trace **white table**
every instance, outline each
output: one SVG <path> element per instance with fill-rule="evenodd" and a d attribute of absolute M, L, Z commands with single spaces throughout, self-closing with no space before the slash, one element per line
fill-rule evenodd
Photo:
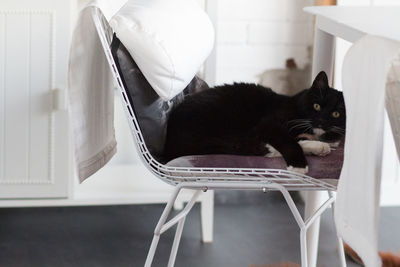
<path fill-rule="evenodd" d="M 314 39 L 313 66 L 312 74 L 314 78 L 322 69 L 326 72 L 331 82 L 332 80 L 333 65 L 335 42 L 335 37 L 341 38 L 353 43 L 357 42 L 368 35 L 372 35 L 387 38 L 389 45 L 388 49 L 395 50 L 395 45 L 389 41 L 399 42 L 400 48 L 400 7 L 330 7 L 308 7 L 303 10 L 316 16 L 316 27 Z M 308 243 L 308 259 L 309 267 L 316 267 L 319 232 L 319 221 L 316 221 L 308 231 L 307 239 Z M 317 208 L 324 197 L 321 192 L 310 192 L 306 197 L 306 217 Z M 370 76 L 367 75 L 368 71 L 365 71 L 360 82 L 364 79 L 369 79 L 373 80 L 375 76 L 383 75 L 384 69 L 377 69 L 375 74 L 369 70 Z M 344 233 L 343 228 L 338 231 L 346 241 L 350 238 L 351 232 Z M 351 80 L 353 74 L 351 70 L 343 74 L 343 80 Z M 377 188 L 370 188 L 372 191 L 379 192 L 380 175 L 375 176 Z M 341 179 L 338 191 L 338 203 L 340 200 L 341 191 L 349 191 L 340 187 L 345 182 Z M 346 97 L 346 93 L 354 89 L 352 88 L 346 88 L 344 83 L 343 88 Z M 380 163 L 376 163 L 373 170 L 380 170 Z M 368 261 L 375 262 L 368 266 L 374 266 L 377 260 L 372 258 Z M 368 97 L 367 94 L 360 94 L 355 97 Z M 377 138 L 377 142 L 383 138 L 379 132 Z M 371 239 L 374 244 L 374 237 L 367 236 L 367 241 Z M 379 199 L 379 194 L 371 197 L 375 200 Z M 346 137 L 346 148 L 348 145 L 349 139 Z M 349 161 L 345 154 L 345 163 Z M 350 64 L 352 59 L 349 58 L 347 63 Z M 375 203 L 375 209 L 379 209 Z M 362 116 L 361 113 L 355 116 Z M 377 214 L 375 210 L 372 214 Z M 346 107 L 348 102 L 346 98 Z M 370 185 L 365 187 L 374 187 Z M 367 54 L 366 57 L 371 56 Z M 351 170 L 355 172 L 358 170 Z"/>

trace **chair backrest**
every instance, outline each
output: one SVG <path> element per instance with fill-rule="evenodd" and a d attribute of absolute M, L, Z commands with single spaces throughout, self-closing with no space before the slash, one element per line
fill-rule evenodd
<path fill-rule="evenodd" d="M 93 7 L 92 15 L 101 42 L 115 80 L 120 91 L 127 116 L 134 134 L 134 138 L 138 142 L 139 150 L 145 157 L 146 163 L 150 156 L 157 161 L 163 161 L 163 152 L 166 135 L 168 117 L 172 107 L 183 100 L 185 96 L 198 91 L 208 89 L 207 84 L 199 78 L 195 77 L 182 93 L 173 99 L 167 102 L 163 101 L 156 93 L 148 82 L 127 50 L 115 35 L 108 23 L 98 8 Z"/>
<path fill-rule="evenodd" d="M 119 73 L 111 51 L 111 46 L 113 35 L 113 31 L 108 22 L 98 7 L 91 7 L 92 15 L 93 22 L 95 25 L 98 36 L 101 43 L 108 63 L 111 69 L 112 74 L 120 93 L 126 115 L 128 119 L 128 123 L 132 131 L 132 133 L 140 155 L 146 166 L 148 166 L 149 161 L 154 160 L 152 156 L 149 152 L 147 148 L 145 143 L 136 118 L 131 105 L 127 97 L 126 91 Z"/>
<path fill-rule="evenodd" d="M 180 103 L 186 96 L 198 91 L 203 90 L 208 88 L 205 82 L 196 77 L 192 79 L 189 85 L 179 94 L 168 102 L 162 100 L 149 83 L 133 59 L 128 51 L 115 35 L 114 36 L 111 45 L 111 51 L 119 73 L 126 91 L 128 99 L 133 108 L 133 111 L 138 121 L 139 125 L 144 137 L 144 140 L 151 154 L 157 159 L 164 163 L 163 156 L 167 130 L 167 124 L 170 113 L 173 107 Z"/>

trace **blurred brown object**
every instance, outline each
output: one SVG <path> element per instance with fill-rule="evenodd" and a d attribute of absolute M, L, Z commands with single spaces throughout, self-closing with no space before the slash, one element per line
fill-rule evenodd
<path fill-rule="evenodd" d="M 251 265 L 248 267 L 302 267 L 298 264 L 292 263 L 291 262 L 287 262 L 287 263 L 274 264 L 270 265 Z"/>
<path fill-rule="evenodd" d="M 314 3 L 315 5 L 322 6 L 335 5 L 337 4 L 337 0 L 315 0 Z"/>
<path fill-rule="evenodd" d="M 358 255 L 347 243 L 343 243 L 345 252 L 346 255 L 348 256 L 355 262 L 362 265 L 363 264 L 361 259 Z"/>
<path fill-rule="evenodd" d="M 382 267 L 400 267 L 400 256 L 390 252 L 383 252 L 379 251 L 379 254 L 382 260 Z M 344 243 L 344 248 L 346 255 L 352 259 L 355 262 L 361 265 L 362 266 L 364 266 L 362 261 L 360 257 L 358 255 L 348 244 Z"/>
<path fill-rule="evenodd" d="M 286 60 L 286 68 L 289 69 L 297 69 L 297 65 L 294 58 L 290 58 Z"/>

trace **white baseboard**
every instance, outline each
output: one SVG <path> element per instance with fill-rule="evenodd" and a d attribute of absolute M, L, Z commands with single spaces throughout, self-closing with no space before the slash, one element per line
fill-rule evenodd
<path fill-rule="evenodd" d="M 56 206 L 74 206 L 97 205 L 117 205 L 140 204 L 149 204 L 166 203 L 174 189 L 174 187 L 165 183 L 157 178 L 142 165 L 114 165 L 106 166 L 80 185 L 77 181 L 73 185 L 71 197 L 62 199 L 6 199 L 0 200 L 0 207 L 33 207 Z M 189 201 L 192 195 L 191 190 L 183 190 L 177 201 L 181 203 Z M 208 194 L 202 194 L 198 201 L 202 201 Z"/>

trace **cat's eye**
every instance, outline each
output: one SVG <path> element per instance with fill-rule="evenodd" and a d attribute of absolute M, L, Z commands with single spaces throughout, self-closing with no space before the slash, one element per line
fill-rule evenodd
<path fill-rule="evenodd" d="M 332 113 L 332 117 L 337 118 L 340 116 L 340 113 L 336 111 Z"/>
<path fill-rule="evenodd" d="M 319 104 L 315 103 L 313 106 L 316 111 L 320 111 L 321 107 Z"/>

